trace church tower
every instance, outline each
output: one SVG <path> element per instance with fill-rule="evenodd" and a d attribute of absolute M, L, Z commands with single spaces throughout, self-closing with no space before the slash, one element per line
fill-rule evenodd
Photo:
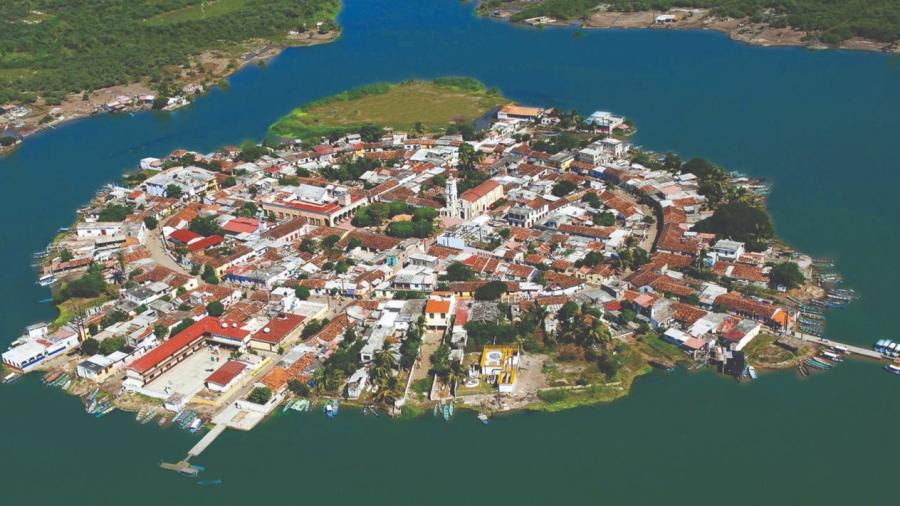
<path fill-rule="evenodd" d="M 446 207 L 448 215 L 452 217 L 459 217 L 460 213 L 456 178 L 451 175 L 447 178 L 445 186 Z"/>

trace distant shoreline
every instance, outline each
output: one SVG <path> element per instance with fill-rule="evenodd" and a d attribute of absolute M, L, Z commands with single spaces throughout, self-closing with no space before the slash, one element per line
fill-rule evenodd
<path fill-rule="evenodd" d="M 0 146 L 0 158 L 13 152 L 31 136 L 72 122 L 76 120 L 92 116 L 113 113 L 127 113 L 142 112 L 153 109 L 140 104 L 117 111 L 97 112 L 94 109 L 120 96 L 156 95 L 156 92 L 140 82 L 98 89 L 92 92 L 88 101 L 83 100 L 81 94 L 72 94 L 59 106 L 38 105 L 29 105 L 30 112 L 22 121 L 25 125 L 25 130 L 20 132 L 17 142 L 9 146 Z M 229 69 L 223 65 L 223 70 L 212 77 L 215 79 L 224 80 L 250 65 L 263 63 L 274 58 L 288 48 L 313 46 L 334 42 L 343 32 L 339 29 L 320 35 L 311 35 L 305 40 L 296 39 L 296 43 L 279 44 L 269 41 L 261 41 L 259 47 L 249 53 L 255 53 L 252 57 L 244 59 L 236 67 Z M 207 51 L 196 55 L 199 60 L 211 63 L 223 63 L 215 55 L 216 51 Z M 47 117 L 50 111 L 57 108 L 63 110 L 63 116 L 57 120 L 41 123 L 42 118 Z M 183 87 L 199 83 L 196 79 L 183 79 L 177 83 Z M 219 84 L 215 84 L 199 93 L 204 94 Z M 191 104 L 190 96 L 180 108 Z"/>
<path fill-rule="evenodd" d="M 511 17 L 517 14 L 520 10 L 510 9 L 490 12 L 476 10 L 477 15 L 522 26 L 532 26 L 538 28 L 545 26 L 576 26 L 587 29 L 639 29 L 710 30 L 724 33 L 732 40 L 756 46 L 769 47 L 804 47 L 817 50 L 834 49 L 879 52 L 890 54 L 900 54 L 900 42 L 887 43 L 856 37 L 848 39 L 835 46 L 805 40 L 806 32 L 788 28 L 775 28 L 765 23 L 752 23 L 748 19 L 720 18 L 709 14 L 709 9 L 674 9 L 667 11 L 647 11 L 625 12 L 601 11 L 593 13 L 588 19 L 583 21 L 547 19 L 533 22 L 519 21 L 512 21 Z M 677 19 L 671 23 L 661 24 L 656 23 L 657 16 L 671 15 Z"/>

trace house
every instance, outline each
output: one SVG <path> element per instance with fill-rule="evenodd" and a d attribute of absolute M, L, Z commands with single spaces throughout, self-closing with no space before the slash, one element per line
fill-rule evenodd
<path fill-rule="evenodd" d="M 27 334 L 17 339 L 9 350 L 2 354 L 2 360 L 5 366 L 19 372 L 27 372 L 35 368 L 48 359 L 61 355 L 80 344 L 79 335 L 75 330 L 67 326 L 61 328 L 51 334 L 47 323 L 28 326 Z"/>
<path fill-rule="evenodd" d="M 542 108 L 526 107 L 510 104 L 500 108 L 497 113 L 497 118 L 500 120 L 515 120 L 531 122 L 537 122 L 542 116 L 544 112 Z"/>
<path fill-rule="evenodd" d="M 425 307 L 426 326 L 431 329 L 445 329 L 450 325 L 451 317 L 456 312 L 456 298 L 452 296 L 448 297 L 433 297 L 427 300 Z"/>
<path fill-rule="evenodd" d="M 233 360 L 229 360 L 206 378 L 205 384 L 208 389 L 214 392 L 224 392 L 229 390 L 234 386 L 245 376 L 248 371 L 248 365 L 244 362 Z"/>
<path fill-rule="evenodd" d="M 251 336 L 250 343 L 251 348 L 275 352 L 286 341 L 295 338 L 299 335 L 305 320 L 303 316 L 292 314 L 285 314 L 272 319 L 262 328 Z"/>
<path fill-rule="evenodd" d="M 716 242 L 710 251 L 717 256 L 715 257 L 733 261 L 737 261 L 744 252 L 744 243 L 725 239 L 723 239 Z"/>
<path fill-rule="evenodd" d="M 349 379 L 347 385 L 347 395 L 349 399 L 354 400 L 358 399 L 362 393 L 367 389 L 368 369 L 364 368 L 360 368 L 353 373 Z"/>
<path fill-rule="evenodd" d="M 501 393 L 510 393 L 514 390 L 520 357 L 519 350 L 513 346 L 509 346 L 487 345 L 483 349 L 480 361 L 481 374 L 491 382 L 495 383 Z"/>

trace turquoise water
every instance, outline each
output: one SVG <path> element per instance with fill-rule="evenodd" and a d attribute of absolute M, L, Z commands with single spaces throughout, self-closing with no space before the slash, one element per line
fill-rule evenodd
<path fill-rule="evenodd" d="M 270 123 L 299 103 L 372 81 L 471 75 L 524 103 L 590 110 L 609 109 L 633 117 L 640 127 L 637 142 L 649 148 L 707 157 L 729 168 L 769 178 L 774 184 L 770 205 L 779 235 L 803 251 L 834 257 L 848 282 L 863 299 L 829 319 L 828 336 L 862 344 L 897 334 L 893 295 L 900 275 L 894 265 L 900 243 L 900 216 L 894 195 L 900 181 L 900 71 L 897 58 L 879 54 L 744 46 L 715 33 L 663 31 L 588 31 L 576 38 L 573 29 L 529 29 L 478 19 L 458 1 L 349 0 L 341 19 L 345 35 L 334 44 L 287 50 L 263 69 L 253 66 L 232 77 L 228 91 L 216 90 L 183 111 L 89 118 L 29 139 L 15 154 L 0 160 L 3 179 L 0 213 L 8 219 L 0 231 L 1 342 L 8 342 L 27 324 L 53 316 L 46 289 L 35 286 L 29 259 L 101 184 L 115 179 L 144 156 L 160 156 L 177 147 L 203 150 L 262 136 Z M 0 489 L 10 502 L 108 504 L 125 499 L 134 504 L 240 504 L 259 495 L 272 500 L 401 503 L 497 500 L 530 504 L 570 498 L 593 503 L 710 502 L 895 503 L 891 482 L 898 468 L 890 457 L 900 449 L 895 434 L 900 383 L 871 363 L 856 362 L 803 382 L 790 373 L 770 374 L 752 385 L 740 386 L 709 374 L 656 374 L 639 381 L 631 398 L 611 405 L 550 415 L 528 414 L 504 418 L 485 428 L 464 416 L 447 425 L 428 418 L 403 423 L 368 418 L 349 412 L 332 421 L 316 415 L 275 418 L 250 434 L 226 433 L 198 461 L 225 484 L 207 488 L 154 468 L 158 460 L 179 458 L 196 438 L 177 431 L 136 425 L 131 415 L 115 414 L 99 420 L 82 415 L 77 402 L 30 379 L 0 390 L 6 414 L 0 423 Z"/>

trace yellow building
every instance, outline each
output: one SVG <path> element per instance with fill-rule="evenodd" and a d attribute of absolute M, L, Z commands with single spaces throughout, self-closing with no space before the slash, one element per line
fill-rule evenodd
<path fill-rule="evenodd" d="M 495 378 L 495 383 L 498 387 L 499 391 L 503 393 L 510 393 L 514 390 L 519 362 L 520 357 L 520 353 L 517 347 L 505 345 L 486 345 L 483 349 L 480 363 L 482 375 Z"/>
<path fill-rule="evenodd" d="M 466 191 L 460 196 L 461 212 L 461 218 L 466 220 L 471 219 L 484 213 L 493 204 L 499 200 L 504 196 L 503 186 L 493 180 L 487 180 L 482 183 Z"/>

